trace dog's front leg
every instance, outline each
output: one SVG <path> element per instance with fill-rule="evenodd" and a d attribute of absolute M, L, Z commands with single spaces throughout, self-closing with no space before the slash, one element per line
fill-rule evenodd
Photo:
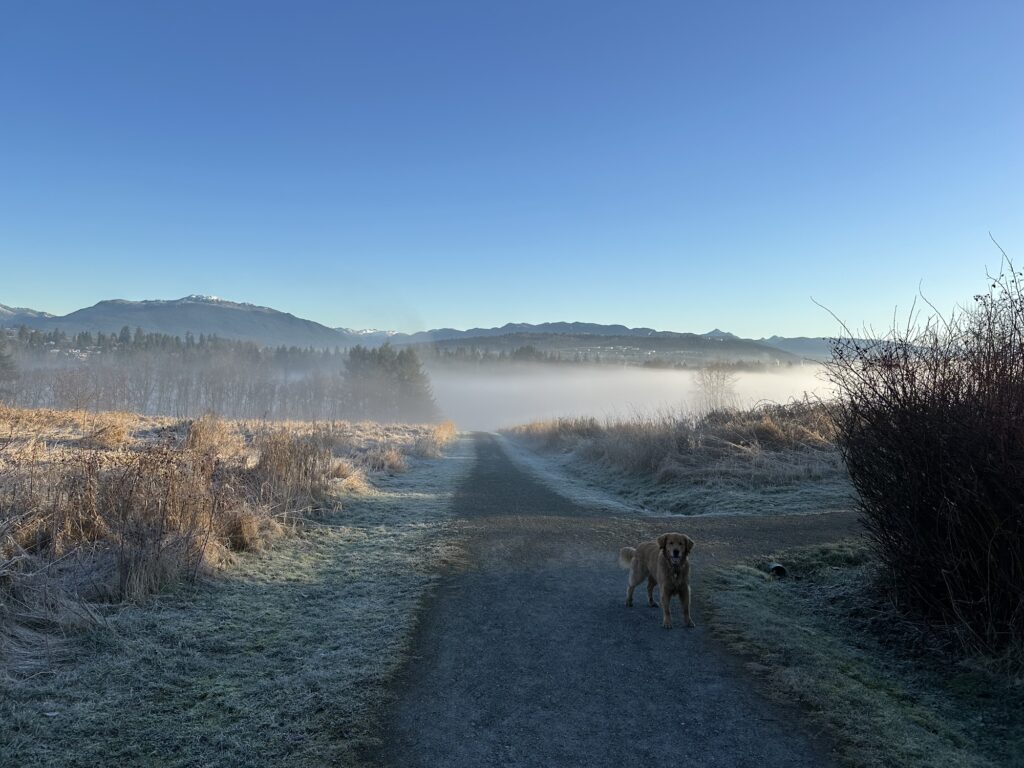
<path fill-rule="evenodd" d="M 672 622 L 670 605 L 672 595 L 662 587 L 661 592 L 661 603 L 663 611 L 663 627 L 670 629 L 672 628 Z"/>

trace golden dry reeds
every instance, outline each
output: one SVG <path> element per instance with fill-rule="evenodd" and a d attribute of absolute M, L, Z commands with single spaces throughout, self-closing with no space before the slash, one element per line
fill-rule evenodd
<path fill-rule="evenodd" d="M 417 438 L 413 444 L 411 453 L 415 456 L 423 458 L 438 458 L 442 456 L 445 449 L 457 438 L 457 432 L 454 422 L 446 421 L 437 425 L 428 433 Z"/>
<path fill-rule="evenodd" d="M 183 446 L 187 449 L 227 459 L 239 456 L 246 450 L 245 440 L 231 424 L 215 414 L 210 413 L 194 420 L 189 424 Z"/>
<path fill-rule="evenodd" d="M 328 496 L 333 469 L 333 456 L 329 443 L 320 435 L 296 435 L 288 431 L 275 429 L 258 436 L 255 442 L 259 456 L 251 474 L 260 501 L 272 505 L 279 511 L 287 512 L 300 508 L 313 506 L 324 500 Z"/>
<path fill-rule="evenodd" d="M 90 604 L 105 601 L 137 601 L 175 582 L 211 572 L 232 562 L 234 552 L 260 551 L 286 530 L 283 520 L 294 523 L 300 513 L 331 507 L 341 509 L 334 494 L 369 492 L 372 474 L 403 472 L 408 456 L 438 455 L 455 436 L 454 425 L 387 425 L 341 422 L 288 422 L 274 424 L 226 421 L 212 414 L 190 421 L 119 413 L 115 414 L 0 408 L 0 667 L 33 657 L 26 649 L 42 647 L 39 633 L 57 633 L 92 619 Z"/>
<path fill-rule="evenodd" d="M 80 440 L 80 445 L 84 448 L 107 450 L 117 450 L 125 447 L 131 439 L 131 431 L 134 420 L 133 414 L 113 413 L 101 413 L 94 416 L 86 434 Z"/>
<path fill-rule="evenodd" d="M 753 487 L 779 485 L 808 479 L 835 470 L 837 456 L 834 441 L 834 427 L 824 406 L 810 402 L 799 402 L 788 405 L 765 404 L 746 411 L 713 411 L 701 416 L 670 412 L 601 421 L 591 417 L 567 417 L 532 423 L 508 430 L 511 435 L 527 440 L 543 450 L 570 450 L 628 474 L 650 478 L 658 483 L 695 482 L 727 478 Z"/>

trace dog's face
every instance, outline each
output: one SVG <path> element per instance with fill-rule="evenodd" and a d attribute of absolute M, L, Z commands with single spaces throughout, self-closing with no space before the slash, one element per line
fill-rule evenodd
<path fill-rule="evenodd" d="M 679 566 L 684 562 L 694 546 L 694 541 L 684 534 L 674 533 L 666 533 L 658 537 L 658 546 L 665 556 L 673 566 Z"/>

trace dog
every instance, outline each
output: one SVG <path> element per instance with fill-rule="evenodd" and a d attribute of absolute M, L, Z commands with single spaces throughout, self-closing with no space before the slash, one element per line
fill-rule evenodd
<path fill-rule="evenodd" d="M 690 615 L 689 556 L 695 542 L 688 536 L 678 533 L 665 533 L 653 541 L 644 542 L 636 547 L 623 547 L 619 554 L 619 564 L 629 570 L 626 606 L 632 607 L 634 589 L 647 578 L 649 607 L 658 607 L 652 596 L 655 584 L 659 585 L 661 605 L 663 613 L 663 627 L 672 628 L 670 606 L 671 598 L 678 593 L 682 602 L 684 618 L 688 627 L 695 627 Z"/>

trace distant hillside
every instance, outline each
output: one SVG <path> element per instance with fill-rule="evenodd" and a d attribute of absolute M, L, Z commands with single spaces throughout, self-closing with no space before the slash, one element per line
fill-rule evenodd
<path fill-rule="evenodd" d="M 832 352 L 829 338 L 797 337 L 790 338 L 775 336 L 761 339 L 760 343 L 785 351 L 804 359 L 819 361 L 831 360 Z"/>
<path fill-rule="evenodd" d="M 500 327 L 484 328 L 477 327 L 465 330 L 449 328 L 435 329 L 409 334 L 375 330 L 355 331 L 345 328 L 335 329 L 348 334 L 359 334 L 363 339 L 381 342 L 388 341 L 394 344 L 416 344 L 429 342 L 506 336 L 525 333 L 585 336 L 643 337 L 680 336 L 677 332 L 657 330 L 645 327 L 630 328 L 625 325 L 559 321 L 535 324 L 523 323 L 508 323 Z M 715 329 L 703 336 L 719 338 L 738 338 L 732 334 Z"/>
<path fill-rule="evenodd" d="M 51 314 L 26 308 L 16 307 L 9 307 L 0 303 L 0 326 L 15 326 L 33 322 L 42 319 L 53 317 Z"/>
<path fill-rule="evenodd" d="M 142 301 L 106 300 L 63 316 L 55 316 L 37 313 L 33 316 L 13 312 L 9 315 L 0 315 L 0 325 L 25 325 L 43 330 L 61 330 L 71 335 L 82 331 L 116 333 L 126 325 L 133 330 L 138 326 L 148 332 L 161 333 L 184 337 L 186 333 L 214 335 L 224 338 L 255 342 L 263 345 L 329 348 L 356 343 L 349 336 L 315 322 L 269 308 L 203 296 L 194 295 L 179 299 Z"/>
<path fill-rule="evenodd" d="M 423 348 L 444 351 L 469 350 L 491 353 L 510 353 L 523 347 L 532 347 L 542 353 L 558 353 L 563 359 L 572 360 L 578 357 L 593 361 L 639 364 L 658 362 L 672 364 L 701 365 L 712 362 L 783 364 L 795 364 L 800 362 L 800 358 L 786 351 L 754 341 L 741 339 L 728 334 L 714 336 L 685 333 L 658 332 L 651 336 L 554 333 L 531 332 L 458 338 L 424 343 Z"/>
<path fill-rule="evenodd" d="M 499 327 L 467 329 L 440 328 L 408 334 L 374 329 L 331 328 L 275 309 L 206 296 L 192 295 L 180 299 L 136 301 L 106 300 L 63 316 L 0 304 L 0 326 L 16 327 L 22 325 L 45 331 L 61 330 L 70 335 L 83 331 L 117 333 L 124 327 L 184 337 L 187 333 L 213 335 L 271 346 L 328 348 L 389 343 L 399 346 L 436 344 L 443 350 L 460 346 L 501 352 L 530 344 L 545 352 L 636 362 L 656 359 L 673 362 L 721 359 L 786 363 L 802 360 L 828 360 L 831 355 L 828 340 L 819 338 L 774 336 L 758 340 L 744 339 L 717 328 L 702 334 L 661 331 L 645 327 L 577 322 L 509 323 Z"/>

